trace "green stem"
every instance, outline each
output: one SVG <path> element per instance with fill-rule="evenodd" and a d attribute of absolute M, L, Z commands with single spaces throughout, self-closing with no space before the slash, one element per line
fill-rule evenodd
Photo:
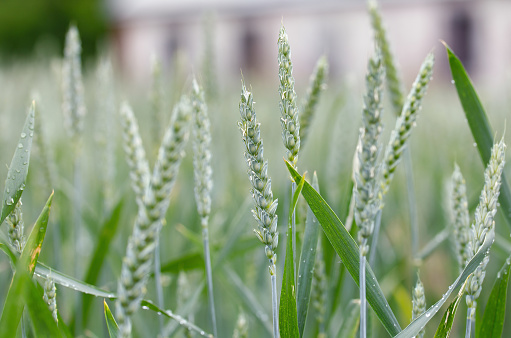
<path fill-rule="evenodd" d="M 372 266 L 374 266 L 374 262 L 376 257 L 376 248 L 381 225 L 381 217 L 382 211 L 381 209 L 377 212 L 374 227 L 373 236 L 370 248 L 370 252 L 369 263 Z"/>
<path fill-rule="evenodd" d="M 201 222 L 202 224 L 202 232 L 203 244 L 206 275 L 208 291 L 208 297 L 209 301 L 210 313 L 213 329 L 213 333 L 215 337 L 218 337 L 217 331 L 216 316 L 214 301 L 213 286 L 212 273 L 210 253 L 209 239 L 208 228 L 208 223 L 207 218 L 203 217 Z"/>
<path fill-rule="evenodd" d="M 269 270 L 273 270 L 273 274 L 271 274 L 272 297 L 272 305 L 273 327 L 273 334 L 274 338 L 279 338 L 279 327 L 278 306 L 277 290 L 276 273 L 276 267 L 274 263 Z"/>
<path fill-rule="evenodd" d="M 294 273 L 295 285 L 297 285 L 297 271 L 296 256 L 297 258 L 296 251 L 296 228 L 295 213 L 295 209 L 294 207 L 292 213 L 291 217 L 292 239 L 292 245 L 293 257 L 294 257 L 293 261 Z M 296 188 L 296 183 L 293 181 L 291 184 L 291 203 L 292 203 Z"/>
<path fill-rule="evenodd" d="M 472 320 L 470 316 L 471 308 L 468 308 L 467 311 L 467 316 L 466 329 L 465 338 L 471 338 L 472 336 L 472 330 L 475 325 L 474 321 Z"/>

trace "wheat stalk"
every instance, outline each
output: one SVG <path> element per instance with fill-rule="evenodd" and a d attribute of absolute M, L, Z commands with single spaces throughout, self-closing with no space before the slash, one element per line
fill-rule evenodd
<path fill-rule="evenodd" d="M 503 139 L 499 140 L 501 141 L 493 145 L 490 159 L 484 173 L 485 182 L 475 214 L 475 218 L 471 226 L 470 239 L 467 248 L 467 255 L 471 258 L 479 251 L 488 233 L 495 231 L 495 224 L 494 217 L 496 213 L 498 204 L 498 199 L 500 192 L 501 178 L 505 160 L 505 145 Z M 470 337 L 473 323 L 475 322 L 475 313 L 477 305 L 477 300 L 482 289 L 482 284 L 485 277 L 486 267 L 489 261 L 489 256 L 488 252 L 484 259 L 468 279 L 466 289 L 467 316 L 466 337 Z"/>
<path fill-rule="evenodd" d="M 383 127 L 381 117 L 383 109 L 382 104 L 384 70 L 382 65 L 380 52 L 378 49 L 373 58 L 369 59 L 366 80 L 367 93 L 364 98 L 363 121 L 363 126 L 360 131 L 360 140 L 357 149 L 357 159 L 355 169 L 355 184 L 353 190 L 355 205 L 354 211 L 356 223 L 359 227 L 358 238 L 360 245 L 360 278 L 359 282 L 361 303 L 360 310 L 360 337 L 366 337 L 366 297 L 365 272 L 366 256 L 369 250 L 368 239 L 373 233 L 375 217 L 381 203 L 378 197 L 377 171 L 378 169 L 377 160 L 381 147 L 379 140 Z"/>
<path fill-rule="evenodd" d="M 245 145 L 245 158 L 247 162 L 249 179 L 252 185 L 251 191 L 255 206 L 255 208 L 252 212 L 258 224 L 258 228 L 254 230 L 258 238 L 265 246 L 265 251 L 266 255 L 269 260 L 269 269 L 272 285 L 272 301 L 274 337 L 279 337 L 276 280 L 276 269 L 278 238 L 277 226 L 278 220 L 276 213 L 278 204 L 278 200 L 273 198 L 273 194 L 271 188 L 271 180 L 268 175 L 268 162 L 264 160 L 263 153 L 263 141 L 260 134 L 260 123 L 257 122 L 252 93 L 248 91 L 242 82 L 241 98 L 239 105 L 241 120 L 238 124 L 242 134 L 242 138 Z"/>
<path fill-rule="evenodd" d="M 158 157 L 149 185 L 146 189 L 143 201 L 143 206 L 139 208 L 132 234 L 129 239 L 125 256 L 123 260 L 121 275 L 118 282 L 118 293 L 119 297 L 116 303 L 117 315 L 121 337 L 129 337 L 131 333 L 131 315 L 137 310 L 146 291 L 146 287 L 151 268 L 151 263 L 156 245 L 156 241 L 170 201 L 170 194 L 174 185 L 180 164 L 184 154 L 183 150 L 188 136 L 187 128 L 190 117 L 189 103 L 183 98 L 175 108 L 172 121 L 164 136 L 159 152 Z"/>
<path fill-rule="evenodd" d="M 201 220 L 202 234 L 207 283 L 210 309 L 210 313 L 214 335 L 217 336 L 217 329 L 213 290 L 213 284 L 209 242 L 209 231 L 208 227 L 211 208 L 212 175 L 210 146 L 211 142 L 210 123 L 208 115 L 207 108 L 204 98 L 204 92 L 194 78 L 192 86 L 192 104 L 194 125 L 193 132 L 194 167 L 195 189 L 195 198 L 197 206 L 197 210 Z"/>

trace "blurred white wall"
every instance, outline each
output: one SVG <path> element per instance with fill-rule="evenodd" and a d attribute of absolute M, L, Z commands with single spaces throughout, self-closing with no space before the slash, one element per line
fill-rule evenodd
<path fill-rule="evenodd" d="M 276 43 L 281 22 L 286 26 L 291 46 L 296 80 L 308 77 L 316 61 L 323 53 L 327 54 L 331 68 L 331 80 L 341 79 L 351 74 L 358 76 L 365 74 L 366 63 L 373 46 L 371 29 L 365 1 L 357 0 L 309 0 L 293 1 L 247 0 L 243 1 L 227 0 L 204 1 L 200 0 L 176 1 L 152 0 L 110 0 L 116 54 L 128 75 L 143 82 L 150 74 L 150 58 L 155 52 L 169 66 L 179 51 L 185 52 L 188 68 L 199 74 L 204 51 L 204 19 L 207 13 L 214 13 L 213 35 L 216 71 L 221 81 L 239 79 L 240 71 L 256 76 L 275 77 L 277 50 Z M 436 77 L 450 78 L 444 49 L 439 40 L 444 40 L 465 59 L 471 75 L 481 81 L 492 84 L 506 81 L 511 71 L 511 2 L 494 0 L 451 1 L 443 0 L 418 1 L 380 1 L 381 10 L 392 46 L 407 84 L 413 80 L 421 62 L 429 51 L 434 51 L 437 57 Z"/>

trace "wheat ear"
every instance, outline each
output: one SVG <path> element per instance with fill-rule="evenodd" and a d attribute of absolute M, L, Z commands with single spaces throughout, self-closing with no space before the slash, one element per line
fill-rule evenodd
<path fill-rule="evenodd" d="M 498 199 L 500 192 L 501 178 L 505 160 L 505 145 L 502 139 L 492 147 L 491 157 L 484 173 L 485 182 L 475 213 L 475 219 L 471 226 L 470 239 L 467 248 L 469 258 L 472 258 L 480 249 L 488 233 L 495 231 L 495 224 L 494 217 L 496 213 L 498 204 Z M 473 324 L 475 320 L 475 315 L 477 304 L 477 300 L 482 289 L 482 284 L 485 277 L 486 267 L 489 261 L 489 255 L 488 252 L 484 259 L 469 278 L 467 282 L 466 290 L 467 316 L 466 337 L 470 337 Z"/>
<path fill-rule="evenodd" d="M 8 226 L 8 232 L 10 243 L 17 253 L 21 254 L 23 250 L 25 245 L 24 230 L 24 224 L 21 206 L 22 206 L 21 197 L 16 204 L 15 208 L 13 210 L 6 219 L 6 222 Z"/>
<path fill-rule="evenodd" d="M 195 185 L 195 198 L 197 206 L 197 210 L 201 220 L 202 234 L 204 255 L 210 312 L 214 335 L 217 336 L 217 332 L 216 317 L 214 301 L 212 272 L 209 241 L 209 218 L 211 210 L 212 171 L 211 162 L 211 154 L 210 150 L 211 142 L 210 123 L 207 108 L 204 97 L 204 91 L 194 78 L 192 86 L 192 103 L 194 127 L 193 128 L 194 171 Z"/>
<path fill-rule="evenodd" d="M 452 219 L 455 247 L 456 245 L 456 255 L 460 270 L 464 269 L 470 258 L 467 251 L 467 247 L 469 243 L 470 235 L 470 225 L 465 180 L 458 165 L 455 163 L 455 169 L 451 178 L 451 197 Z"/>
<path fill-rule="evenodd" d="M 48 278 L 45 280 L 44 289 L 44 293 L 43 298 L 52 314 L 52 316 L 55 322 L 58 323 L 58 314 L 57 310 L 56 293 L 56 287 L 54 282 L 52 278 Z"/>
<path fill-rule="evenodd" d="M 358 238 L 360 245 L 360 278 L 359 282 L 361 303 L 360 310 L 360 336 L 366 338 L 366 326 L 366 295 L 365 274 L 366 256 L 369 250 L 368 239 L 373 233 L 375 217 L 379 209 L 380 201 L 378 197 L 377 160 L 381 147 L 379 140 L 383 127 L 381 119 L 384 71 L 379 50 L 377 50 L 373 58 L 369 59 L 366 80 L 367 93 L 364 98 L 363 121 L 363 126 L 360 131 L 360 140 L 357 149 L 357 158 L 355 172 L 355 183 L 353 191 L 355 203 L 355 220 L 359 227 Z"/>
<path fill-rule="evenodd" d="M 300 136 L 301 144 L 303 145 L 307 138 L 310 126 L 313 118 L 316 112 L 319 99 L 321 93 L 326 87 L 326 79 L 328 71 L 328 63 L 326 57 L 322 56 L 318 61 L 310 78 L 306 96 L 302 105 L 300 112 Z"/>
<path fill-rule="evenodd" d="M 264 160 L 263 153 L 263 142 L 260 132 L 260 123 L 257 122 L 252 93 L 247 90 L 244 84 L 242 84 L 241 97 L 239 105 L 241 120 L 238 124 L 242 134 L 242 138 L 245 145 L 245 157 L 248 167 L 248 174 L 252 187 L 251 191 L 255 206 L 255 208 L 252 212 L 258 224 L 258 226 L 255 232 L 258 238 L 265 246 L 265 251 L 266 255 L 269 260 L 269 269 L 272 285 L 272 299 L 273 321 L 274 337 L 279 337 L 276 279 L 276 269 L 278 238 L 277 225 L 278 219 L 276 212 L 278 204 L 278 200 L 273 198 L 273 194 L 271 188 L 271 180 L 268 175 L 268 162 Z"/>
<path fill-rule="evenodd" d="M 400 75 L 392 52 L 382 20 L 377 3 L 377 1 L 369 0 L 368 4 L 371 21 L 375 35 L 375 40 L 379 46 L 382 52 L 382 57 L 386 72 L 386 78 L 392 105 L 395 112 L 397 115 L 401 112 L 404 102 L 404 90 Z"/>
<path fill-rule="evenodd" d="M 131 315 L 137 310 L 146 291 L 146 287 L 151 268 L 151 263 L 156 245 L 156 240 L 170 202 L 170 194 L 174 185 L 180 164 L 184 154 L 184 147 L 189 134 L 187 130 L 190 118 L 189 104 L 186 99 L 182 99 L 175 108 L 172 121 L 164 136 L 163 141 L 160 147 L 157 161 L 149 184 L 145 191 L 143 206 L 139 208 L 132 234 L 129 238 L 125 256 L 123 260 L 121 274 L 118 283 L 118 293 L 119 297 L 116 303 L 117 316 L 121 336 L 128 338 L 131 334 Z"/>
<path fill-rule="evenodd" d="M 418 274 L 417 275 L 417 281 L 412 293 L 412 321 L 416 319 L 426 311 L 426 302 L 424 288 L 422 283 Z M 423 338 L 425 333 L 425 329 L 423 328 L 416 337 Z"/>
<path fill-rule="evenodd" d="M 426 92 L 430 80 L 432 76 L 434 62 L 434 58 L 433 54 L 428 54 L 421 66 L 420 70 L 412 86 L 412 88 L 404 104 L 401 114 L 397 120 L 396 125 L 391 134 L 390 140 L 386 148 L 383 167 L 381 183 L 381 197 L 387 193 L 397 165 L 406 146 L 411 133 L 412 128 L 415 126 L 418 113 L 421 108 L 422 100 Z"/>

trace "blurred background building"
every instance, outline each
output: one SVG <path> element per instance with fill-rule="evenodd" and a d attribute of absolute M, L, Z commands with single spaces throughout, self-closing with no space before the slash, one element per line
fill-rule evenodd
<path fill-rule="evenodd" d="M 197 71 L 204 56 L 205 35 L 210 34 L 214 47 L 214 64 L 221 79 L 239 77 L 240 69 L 245 73 L 272 77 L 276 68 L 276 43 L 281 21 L 285 24 L 291 44 L 296 77 L 307 77 L 320 55 L 326 54 L 329 60 L 331 78 L 338 78 L 351 72 L 364 73 L 367 58 L 372 48 L 372 34 L 365 0 L 209 0 L 111 0 L 45 1 L 26 0 L 22 5 L 13 0 L 5 0 L 0 3 L 0 49 L 3 54 L 19 55 L 32 50 L 44 36 L 55 36 L 56 46 L 61 50 L 64 35 L 71 21 L 77 24 L 81 34 L 86 54 L 95 54 L 99 46 L 110 49 L 117 62 L 128 76 L 140 80 L 146 79 L 150 72 L 150 55 L 157 54 L 168 68 L 179 55 L 184 55 L 188 67 Z M 425 55 L 433 49 L 443 53 L 440 40 L 445 40 L 462 60 L 472 76 L 483 82 L 494 83 L 507 80 L 511 69 L 511 1 L 495 0 L 380 0 L 380 6 L 392 45 L 405 79 L 410 82 Z M 436 76 L 442 76 L 448 72 L 445 58 L 438 57 Z"/>

